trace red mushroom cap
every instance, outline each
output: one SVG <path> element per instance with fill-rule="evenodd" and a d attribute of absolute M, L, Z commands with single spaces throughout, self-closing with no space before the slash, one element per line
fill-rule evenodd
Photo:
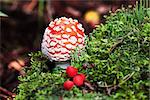
<path fill-rule="evenodd" d="M 83 29 L 81 24 L 76 20 L 74 20 L 71 18 L 61 17 L 60 19 L 56 18 L 54 21 L 50 22 L 49 26 L 46 29 L 43 38 L 42 44 L 41 46 L 42 52 L 52 60 L 59 61 L 65 61 L 70 59 L 70 55 L 71 51 L 75 49 L 76 47 L 83 48 L 84 48 L 84 42 L 85 38 L 84 29 Z"/>

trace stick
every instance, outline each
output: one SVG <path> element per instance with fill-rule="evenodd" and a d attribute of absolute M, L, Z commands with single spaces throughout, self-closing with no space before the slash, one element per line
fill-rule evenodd
<path fill-rule="evenodd" d="M 120 40 L 116 42 L 118 43 L 115 43 L 110 49 L 110 53 L 112 53 L 112 52 L 117 46 L 123 42 L 123 39 Z"/>
<path fill-rule="evenodd" d="M 106 81 L 104 86 L 100 86 L 98 87 L 105 88 L 106 88 L 107 94 L 110 95 L 112 90 L 116 90 L 119 86 L 120 88 L 120 84 L 121 85 L 131 78 L 133 76 L 135 72 L 131 72 L 133 73 L 126 75 L 123 79 L 124 81 L 116 85 L 107 85 Z"/>
<path fill-rule="evenodd" d="M 90 83 L 86 82 L 84 82 L 85 86 L 89 87 L 89 89 L 94 90 L 94 88 L 93 85 L 92 87 Z"/>
<path fill-rule="evenodd" d="M 0 87 L 0 91 L 1 91 L 12 97 L 15 97 L 17 95 L 9 91 L 4 88 Z"/>
<path fill-rule="evenodd" d="M 3 95 L 5 94 L 0 94 L 0 97 L 7 99 L 8 97 L 9 96 Z"/>
<path fill-rule="evenodd" d="M 120 38 L 119 41 L 116 42 L 110 49 L 110 53 L 112 53 L 115 48 L 120 44 L 121 44 L 126 37 L 129 36 L 135 32 L 129 32 L 128 34 L 123 37 Z"/>

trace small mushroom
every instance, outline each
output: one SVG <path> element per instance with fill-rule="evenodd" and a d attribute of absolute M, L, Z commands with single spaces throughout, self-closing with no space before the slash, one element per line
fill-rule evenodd
<path fill-rule="evenodd" d="M 91 10 L 92 11 L 87 11 L 84 16 L 84 18 L 85 22 L 89 23 L 93 28 L 97 25 L 98 25 L 100 21 L 100 17 L 98 12 L 97 11 L 93 11 Z"/>
<path fill-rule="evenodd" d="M 76 20 L 73 20 L 72 18 L 60 17 L 62 18 L 57 18 L 53 21 L 51 21 L 49 25 L 46 29 L 44 34 L 41 46 L 41 49 L 43 53 L 44 54 L 51 60 L 60 62 L 61 61 L 66 61 L 70 59 L 70 53 L 77 47 L 82 48 L 80 49 L 84 48 L 84 44 L 85 38 L 84 29 L 80 23 Z"/>

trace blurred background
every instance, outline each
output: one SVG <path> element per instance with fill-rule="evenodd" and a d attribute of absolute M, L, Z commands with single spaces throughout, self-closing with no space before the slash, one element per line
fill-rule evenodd
<path fill-rule="evenodd" d="M 105 23 L 105 20 L 104 15 L 109 15 L 110 11 L 114 12 L 122 7 L 127 7 L 130 5 L 134 5 L 136 4 L 136 0 L 0 0 L 0 15 L 2 15 L 0 18 L 0 73 L 0 96 L 10 95 L 9 94 L 9 92 L 14 92 L 18 84 L 17 77 L 19 75 L 23 75 L 25 74 L 22 70 L 23 67 L 29 66 L 29 59 L 28 54 L 31 52 L 40 50 L 40 45 L 43 34 L 50 21 L 54 20 L 55 18 L 64 17 L 62 16 L 70 17 L 74 19 L 78 19 L 79 22 L 83 24 L 83 26 L 85 29 L 85 34 L 89 35 L 89 34 L 95 27 L 95 25 L 97 25 L 101 23 Z M 3 90 L 7 89 L 7 91 Z"/>

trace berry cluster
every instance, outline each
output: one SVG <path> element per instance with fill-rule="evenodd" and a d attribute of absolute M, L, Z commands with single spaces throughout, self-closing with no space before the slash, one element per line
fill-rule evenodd
<path fill-rule="evenodd" d="M 81 73 L 79 75 L 78 73 L 78 69 L 72 66 L 68 66 L 66 70 L 66 75 L 67 73 L 68 77 L 73 78 L 73 81 L 68 80 L 64 82 L 64 86 L 63 84 L 65 90 L 71 90 L 72 89 L 74 85 L 79 86 L 79 87 L 82 86 L 85 80 L 85 75 Z"/>

